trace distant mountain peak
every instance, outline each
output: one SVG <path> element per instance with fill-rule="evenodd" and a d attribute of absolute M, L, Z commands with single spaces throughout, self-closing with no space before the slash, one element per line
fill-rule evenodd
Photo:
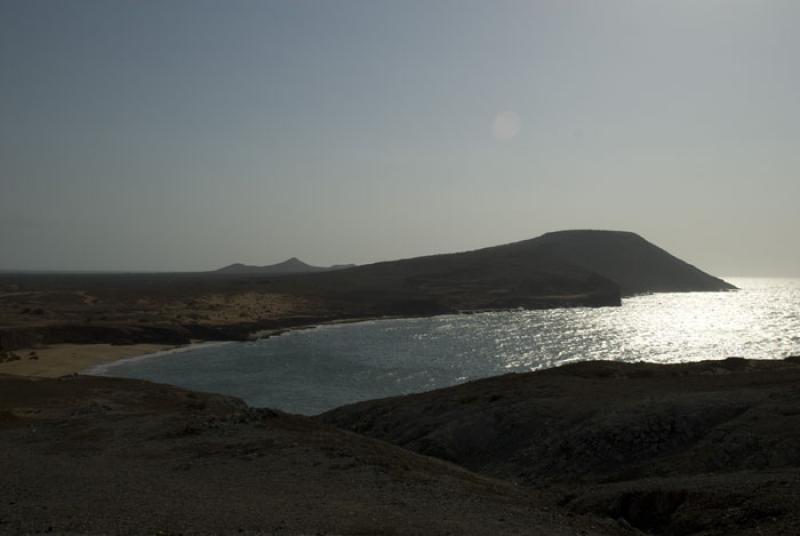
<path fill-rule="evenodd" d="M 279 263 L 264 266 L 248 265 L 241 263 L 234 263 L 214 271 L 215 273 L 234 274 L 261 274 L 278 275 L 304 273 L 324 272 L 349 268 L 356 266 L 351 264 L 340 265 L 336 265 L 329 267 L 321 267 L 309 265 L 296 257 L 292 257 Z"/>
<path fill-rule="evenodd" d="M 292 267 L 290 266 L 299 267 L 309 267 L 312 266 L 302 261 L 296 257 L 292 257 L 282 262 L 276 264 L 272 266 L 279 266 Z"/>

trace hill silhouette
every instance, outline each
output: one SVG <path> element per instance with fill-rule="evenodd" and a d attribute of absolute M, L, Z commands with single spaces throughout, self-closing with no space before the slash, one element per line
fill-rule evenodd
<path fill-rule="evenodd" d="M 288 278 L 274 284 L 283 291 L 361 301 L 428 301 L 431 310 L 474 310 L 496 308 L 577 305 L 610 305 L 619 302 L 619 296 L 655 292 L 712 291 L 731 290 L 735 287 L 677 258 L 634 233 L 614 231 L 592 231 L 577 230 L 548 233 L 533 239 L 465 252 L 427 256 L 365 265 L 339 271 Z"/>
<path fill-rule="evenodd" d="M 356 266 L 351 264 L 335 265 L 328 267 L 323 267 L 313 266 L 306 263 L 295 257 L 293 257 L 285 261 L 276 264 L 263 266 L 249 265 L 238 263 L 231 264 L 222 268 L 215 270 L 214 273 L 227 274 L 261 274 L 272 275 L 321 272 L 344 269 Z"/>
<path fill-rule="evenodd" d="M 367 314 L 425 314 L 512 308 L 541 308 L 567 306 L 599 306 L 620 304 L 619 286 L 609 279 L 590 270 L 549 257 L 534 249 L 501 246 L 459 253 L 435 255 L 383 262 L 341 270 L 276 278 L 266 283 L 266 288 L 281 293 L 319 297 L 350 310 L 361 309 Z"/>
<path fill-rule="evenodd" d="M 657 292 L 706 291 L 734 290 L 734 286 L 685 262 L 646 240 L 636 233 L 617 231 L 572 230 L 547 233 L 534 239 L 509 245 L 525 249 L 530 248 L 538 250 L 542 255 L 593 271 L 617 283 L 624 295 Z"/>

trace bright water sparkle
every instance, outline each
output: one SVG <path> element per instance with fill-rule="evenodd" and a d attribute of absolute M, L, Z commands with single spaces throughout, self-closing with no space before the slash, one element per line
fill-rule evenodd
<path fill-rule="evenodd" d="M 252 405 L 271 407 L 297 413 L 314 414 L 355 401 L 423 391 L 508 372 L 524 372 L 577 361 L 593 359 L 671 363 L 738 356 L 750 358 L 779 358 L 800 353 L 800 279 L 730 279 L 741 291 L 717 293 L 663 293 L 626 299 L 619 308 L 586 308 L 539 311 L 515 311 L 366 322 L 319 327 L 258 341 L 203 347 L 149 358 L 126 360 L 95 369 L 95 373 L 145 379 L 240 397 Z"/>

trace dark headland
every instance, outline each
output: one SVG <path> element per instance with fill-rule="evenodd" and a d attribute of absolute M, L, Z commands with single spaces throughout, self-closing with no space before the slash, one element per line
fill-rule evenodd
<path fill-rule="evenodd" d="M 530 240 L 465 252 L 404 259 L 347 268 L 317 269 L 295 259 L 269 267 L 236 267 L 214 272 L 135 274 L 0 274 L 0 351 L 28 350 L 38 345 L 106 343 L 116 345 L 146 344 L 175 345 L 194 341 L 245 340 L 260 332 L 356 318 L 399 316 L 412 316 L 520 308 L 539 308 L 589 306 L 618 306 L 622 296 L 638 293 L 673 291 L 723 291 L 734 287 L 678 259 L 634 233 L 607 231 L 562 231 Z"/>
<path fill-rule="evenodd" d="M 522 249 L 529 248 L 538 250 L 543 254 L 595 272 L 617 283 L 623 295 L 630 295 L 657 292 L 710 291 L 733 290 L 734 286 L 685 262 L 646 240 L 636 233 L 585 230 L 581 231 L 564 231 L 547 233 L 537 238 L 511 245 Z"/>

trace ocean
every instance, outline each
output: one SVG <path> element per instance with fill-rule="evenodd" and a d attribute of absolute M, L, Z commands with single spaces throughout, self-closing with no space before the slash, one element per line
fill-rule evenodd
<path fill-rule="evenodd" d="M 540 311 L 521 310 L 405 319 L 378 320 L 325 326 L 289 332 L 277 337 L 250 342 L 205 345 L 124 360 L 92 368 L 86 373 L 144 379 L 240 397 L 251 405 L 310 415 L 357 401 L 425 391 L 498 374 L 526 372 L 583 360 L 646 361 L 666 364 L 736 356 L 754 359 L 777 359 L 800 354 L 800 279 L 726 278 L 741 290 L 717 293 L 663 293 L 625 298 L 621 307 L 559 309 Z"/>

